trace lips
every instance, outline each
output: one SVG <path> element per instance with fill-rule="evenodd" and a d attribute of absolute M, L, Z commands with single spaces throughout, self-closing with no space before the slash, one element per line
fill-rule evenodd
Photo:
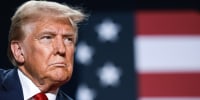
<path fill-rule="evenodd" d="M 52 66 L 63 67 L 67 67 L 67 64 L 62 62 L 56 62 L 49 65 Z"/>

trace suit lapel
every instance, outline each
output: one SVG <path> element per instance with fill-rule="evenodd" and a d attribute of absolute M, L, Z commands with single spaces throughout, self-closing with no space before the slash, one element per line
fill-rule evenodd
<path fill-rule="evenodd" d="M 56 100 L 74 100 L 71 98 L 65 93 L 61 90 L 59 90 L 57 96 Z"/>

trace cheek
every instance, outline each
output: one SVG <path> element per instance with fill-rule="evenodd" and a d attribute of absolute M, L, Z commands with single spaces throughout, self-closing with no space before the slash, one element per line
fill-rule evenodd
<path fill-rule="evenodd" d="M 68 73 L 72 73 L 73 69 L 74 59 L 74 48 L 71 48 L 70 51 L 69 50 L 66 54 L 66 61 L 68 65 L 69 63 L 69 66 L 67 68 Z"/>
<path fill-rule="evenodd" d="M 37 44 L 39 45 L 35 45 L 33 48 L 32 53 L 34 53 L 38 55 L 38 56 L 42 56 L 42 58 L 44 58 L 51 55 L 53 52 L 53 47 L 50 45 L 43 45 Z"/>
<path fill-rule="evenodd" d="M 31 52 L 29 54 L 27 58 L 28 58 L 29 62 L 32 62 L 32 65 L 33 63 L 36 68 L 38 66 L 39 67 L 38 70 L 45 70 L 46 66 L 47 68 L 48 61 L 50 58 L 51 53 L 51 49 L 46 47 L 42 47 L 38 45 L 39 46 L 34 46 L 33 48 L 29 48 Z"/>
<path fill-rule="evenodd" d="M 71 49 L 72 58 L 74 55 L 75 49 L 74 45 Z"/>
<path fill-rule="evenodd" d="M 74 50 L 74 46 L 69 48 L 66 50 L 66 58 L 73 61 L 75 49 Z"/>

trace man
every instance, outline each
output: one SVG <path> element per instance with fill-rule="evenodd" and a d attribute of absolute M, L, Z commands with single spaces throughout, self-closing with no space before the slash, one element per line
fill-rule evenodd
<path fill-rule="evenodd" d="M 78 29 L 77 24 L 83 20 L 84 20 L 85 16 L 81 11 L 71 8 L 69 6 L 61 4 L 55 2 L 45 1 L 28 1 L 19 7 L 12 18 L 12 21 L 9 36 L 8 55 L 12 63 L 17 67 L 13 69 L 7 70 L 0 70 L 0 99 L 5 100 L 37 100 L 37 98 L 45 98 L 44 100 L 62 100 L 71 100 L 71 98 L 59 89 L 59 87 L 69 81 L 71 77 L 73 69 L 73 64 L 75 45 L 76 42 Z"/>

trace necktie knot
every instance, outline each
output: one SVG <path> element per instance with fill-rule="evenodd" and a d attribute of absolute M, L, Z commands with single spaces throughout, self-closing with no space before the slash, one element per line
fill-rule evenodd
<path fill-rule="evenodd" d="M 36 100 L 48 100 L 47 95 L 46 97 L 45 93 L 39 93 L 35 95 L 34 94 L 33 99 Z"/>

